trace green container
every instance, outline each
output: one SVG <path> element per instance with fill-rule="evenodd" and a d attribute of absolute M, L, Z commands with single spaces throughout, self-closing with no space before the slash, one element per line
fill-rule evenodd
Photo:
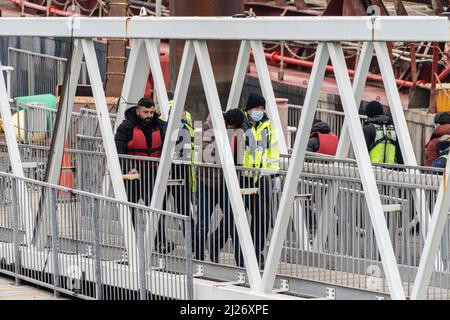
<path fill-rule="evenodd" d="M 21 97 L 17 97 L 15 98 L 16 102 L 19 102 L 24 104 L 33 103 L 41 103 L 45 104 L 47 108 L 54 110 L 56 110 L 57 107 L 56 102 L 56 96 L 55 96 L 51 94 L 41 94 L 43 95 L 25 96 Z M 46 113 L 47 124 L 47 128 L 50 129 L 51 125 L 51 116 L 50 111 Z M 22 107 L 19 107 L 19 111 L 23 109 Z"/>

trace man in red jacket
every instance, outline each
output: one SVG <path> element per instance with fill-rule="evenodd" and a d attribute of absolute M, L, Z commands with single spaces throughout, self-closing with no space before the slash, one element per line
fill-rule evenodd
<path fill-rule="evenodd" d="M 436 127 L 431 137 L 430 141 L 426 144 L 425 149 L 425 166 L 432 166 L 434 160 L 438 158 L 439 154 L 438 143 L 440 138 L 445 135 L 450 135 L 450 113 L 443 112 L 445 113 L 438 113 L 435 117 L 434 121 Z"/>
<path fill-rule="evenodd" d="M 331 155 L 335 156 L 339 140 L 335 134 L 331 132 L 329 125 L 319 119 L 315 119 L 311 130 L 310 137 L 308 142 L 307 151 L 312 152 L 323 154 Z"/>

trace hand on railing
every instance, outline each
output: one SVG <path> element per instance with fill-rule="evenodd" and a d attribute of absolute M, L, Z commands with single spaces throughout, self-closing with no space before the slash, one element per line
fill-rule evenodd
<path fill-rule="evenodd" d="M 281 188 L 281 181 L 280 177 L 276 177 L 275 179 L 274 177 L 273 184 L 273 193 L 277 193 L 280 192 Z"/>

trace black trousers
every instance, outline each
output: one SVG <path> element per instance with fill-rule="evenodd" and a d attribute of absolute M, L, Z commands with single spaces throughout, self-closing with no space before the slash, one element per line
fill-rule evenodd
<path fill-rule="evenodd" d="M 223 211 L 224 216 L 216 230 L 212 232 L 211 239 L 210 253 L 212 262 L 218 262 L 218 254 L 230 236 L 234 244 L 234 254 L 237 266 L 243 267 L 245 266 L 243 257 L 239 242 L 239 238 L 236 227 L 232 210 L 229 206 L 228 194 L 226 191 L 226 198 L 220 195 L 223 190 L 218 189 L 203 193 L 210 196 L 205 196 L 205 206 L 200 202 L 198 207 L 199 209 L 198 217 L 203 216 L 203 220 L 199 218 L 196 229 L 196 246 L 200 249 L 196 253 L 196 258 L 204 261 L 204 245 L 209 222 L 209 217 L 215 205 L 219 203 Z M 244 196 L 244 203 L 246 210 L 249 210 L 251 217 L 250 229 L 255 249 L 256 258 L 260 266 L 263 266 L 265 262 L 263 253 L 271 223 L 271 205 L 270 182 L 273 176 L 261 176 L 255 184 L 253 177 L 240 177 L 240 184 L 241 188 L 259 188 L 259 193 L 256 195 L 248 195 Z M 225 203 L 221 203 L 212 199 L 223 199 Z M 203 237 L 202 241 L 197 242 L 197 237 Z M 202 187 L 198 188 L 201 192 Z"/>
<path fill-rule="evenodd" d="M 174 212 L 183 215 L 187 216 L 191 216 L 191 199 L 192 195 L 191 182 L 191 176 L 190 167 L 185 165 L 175 165 L 173 164 L 171 168 L 171 172 L 170 179 L 182 179 L 185 183 L 181 186 L 170 186 L 167 188 L 166 195 L 163 206 L 163 210 L 167 210 L 167 197 L 171 194 L 174 199 Z M 166 228 L 166 220 L 163 216 L 159 222 L 158 230 L 159 236 L 159 242 L 162 246 L 167 242 L 166 234 L 164 231 Z M 191 228 L 190 237 L 191 243 L 193 246 L 194 238 L 194 223 L 191 218 Z M 186 232 L 184 223 L 182 227 L 183 232 L 183 236 L 186 237 Z"/>

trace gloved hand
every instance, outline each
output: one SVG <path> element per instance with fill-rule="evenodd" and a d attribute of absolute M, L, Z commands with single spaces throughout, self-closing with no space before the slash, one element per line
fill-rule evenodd
<path fill-rule="evenodd" d="M 281 181 L 280 177 L 277 177 L 273 179 L 273 187 L 272 189 L 273 193 L 277 193 L 280 192 L 281 188 Z"/>

